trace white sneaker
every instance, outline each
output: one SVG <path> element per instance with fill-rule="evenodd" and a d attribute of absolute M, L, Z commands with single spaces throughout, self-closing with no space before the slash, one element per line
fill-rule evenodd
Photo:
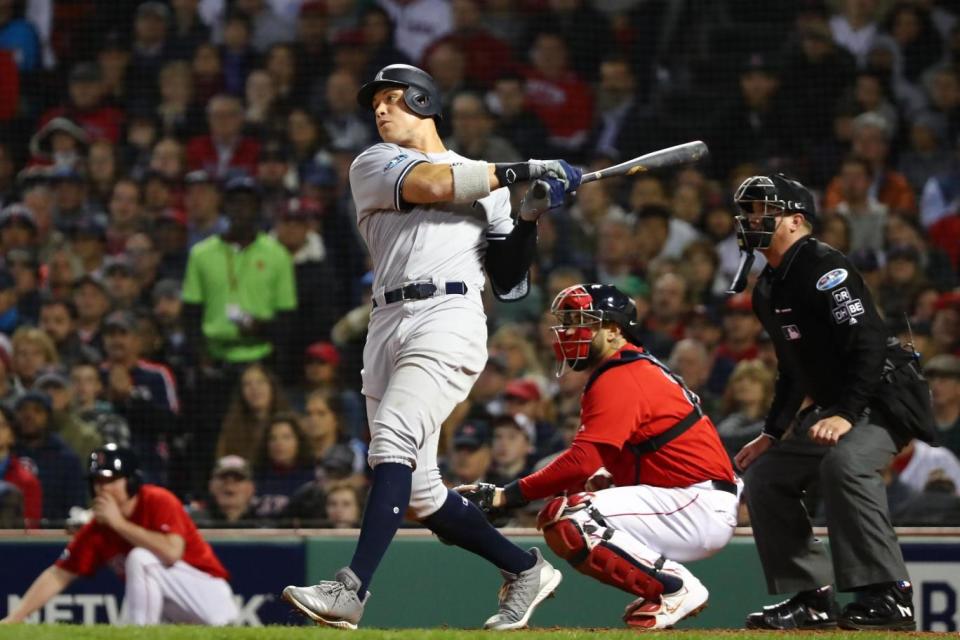
<path fill-rule="evenodd" d="M 369 594 L 369 591 L 362 601 L 357 594 L 361 582 L 349 568 L 345 568 L 337 573 L 335 581 L 323 581 L 316 585 L 303 587 L 287 586 L 282 593 L 283 599 L 309 618 L 320 624 L 343 629 L 356 630 Z"/>
<path fill-rule="evenodd" d="M 698 579 L 687 571 L 683 578 L 684 582 L 682 587 L 674 593 L 661 595 L 659 603 L 639 598 L 630 603 L 625 610 L 624 619 L 628 626 L 646 629 L 667 629 L 671 628 L 683 619 L 694 617 L 706 608 L 709 595 L 708 590 Z"/>
<path fill-rule="evenodd" d="M 502 572 L 505 581 L 500 591 L 499 610 L 485 622 L 484 629 L 499 630 L 509 630 L 525 628 L 536 607 L 545 599 L 553 594 L 562 579 L 562 574 L 544 559 L 537 547 L 530 550 L 536 558 L 536 564 L 529 569 L 518 574 Z"/>

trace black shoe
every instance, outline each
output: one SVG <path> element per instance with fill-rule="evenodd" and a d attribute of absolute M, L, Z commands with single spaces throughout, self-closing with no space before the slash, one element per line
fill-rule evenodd
<path fill-rule="evenodd" d="M 813 591 L 801 592 L 789 599 L 778 604 L 764 607 L 762 611 L 749 614 L 746 621 L 746 628 L 751 629 L 784 630 L 806 630 L 829 629 L 837 627 L 838 609 L 831 587 L 827 586 Z"/>
<path fill-rule="evenodd" d="M 861 593 L 858 599 L 844 607 L 838 622 L 840 628 L 850 630 L 917 630 L 912 599 L 913 593 L 911 582 L 905 581 L 892 583 L 886 583 L 874 586 Z"/>

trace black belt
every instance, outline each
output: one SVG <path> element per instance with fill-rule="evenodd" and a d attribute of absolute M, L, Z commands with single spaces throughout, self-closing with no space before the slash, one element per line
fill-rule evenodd
<path fill-rule="evenodd" d="M 736 483 L 727 481 L 717 480 L 711 480 L 711 482 L 713 489 L 727 492 L 736 496 L 737 494 L 737 487 Z"/>
<path fill-rule="evenodd" d="M 436 296 L 439 288 L 432 282 L 415 282 L 385 292 L 383 297 L 386 304 L 390 304 L 407 300 L 421 300 Z M 444 288 L 444 294 L 454 294 L 465 295 L 467 292 L 467 285 L 461 281 L 455 282 L 446 282 Z M 372 306 L 378 306 L 375 299 Z"/>

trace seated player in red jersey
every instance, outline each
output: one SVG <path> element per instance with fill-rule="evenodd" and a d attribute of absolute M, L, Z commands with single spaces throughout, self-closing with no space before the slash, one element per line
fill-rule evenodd
<path fill-rule="evenodd" d="M 92 451 L 89 463 L 89 478 L 93 495 L 93 519 L 77 532 L 58 560 L 35 580 L 16 609 L 0 622 L 9 623 L 21 622 L 82 575 L 93 575 L 102 565 L 108 565 L 126 580 L 126 591 L 121 617 L 126 624 L 143 625 L 164 622 L 217 625 L 230 624 L 238 615 L 227 573 L 208 544 L 201 536 L 178 498 L 162 487 L 141 483 L 138 461 L 132 451 L 112 443 Z"/>
<path fill-rule="evenodd" d="M 701 411 L 698 397 L 686 387 L 682 379 L 643 349 L 637 336 L 636 309 L 632 299 L 611 285 L 581 284 L 564 289 L 553 302 L 552 310 L 561 324 L 554 326 L 559 373 L 566 367 L 591 373 L 581 400 L 581 425 L 569 449 L 541 470 L 501 488 L 486 484 L 457 487 L 463 494 L 487 508 L 515 507 L 540 498 L 556 496 L 540 513 L 538 523 L 550 548 L 581 572 L 637 596 L 626 608 L 624 621 L 636 628 L 667 628 L 705 608 L 708 598 L 707 588 L 681 563 L 706 558 L 725 546 L 734 532 L 742 482 L 737 478 L 712 422 Z"/>

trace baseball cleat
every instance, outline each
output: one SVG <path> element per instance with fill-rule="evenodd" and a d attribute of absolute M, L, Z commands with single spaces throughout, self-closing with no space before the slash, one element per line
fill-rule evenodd
<path fill-rule="evenodd" d="M 838 620 L 838 625 L 841 629 L 856 630 L 902 630 L 913 631 L 917 629 L 914 614 L 912 585 L 907 580 L 896 583 L 876 586 L 862 593 L 858 599 L 845 606 Z"/>
<path fill-rule="evenodd" d="M 685 619 L 695 617 L 707 607 L 709 592 L 697 578 L 687 572 L 683 579 L 683 586 L 674 593 L 661 595 L 658 602 L 638 597 L 626 607 L 623 619 L 629 627 L 641 629 L 668 629 Z"/>
<path fill-rule="evenodd" d="M 552 596 L 562 579 L 562 574 L 544 559 L 537 548 L 532 548 L 531 553 L 536 557 L 536 564 L 528 570 L 515 574 L 503 571 L 504 581 L 499 594 L 499 610 L 485 622 L 484 629 L 497 630 L 509 630 L 525 628 L 536 607 L 546 598 Z"/>
<path fill-rule="evenodd" d="M 319 624 L 342 629 L 356 630 L 359 621 L 363 614 L 365 603 L 370 596 L 369 591 L 361 602 L 357 592 L 360 587 L 360 581 L 350 568 L 346 567 L 338 572 L 333 581 L 323 581 L 316 585 L 303 587 L 287 586 L 282 593 L 282 598 L 302 613 Z"/>
<path fill-rule="evenodd" d="M 787 630 L 812 630 L 837 628 L 838 608 L 830 587 L 824 587 L 818 590 L 799 593 L 788 599 L 777 604 L 763 607 L 762 611 L 749 614 L 746 620 L 746 629 Z"/>

